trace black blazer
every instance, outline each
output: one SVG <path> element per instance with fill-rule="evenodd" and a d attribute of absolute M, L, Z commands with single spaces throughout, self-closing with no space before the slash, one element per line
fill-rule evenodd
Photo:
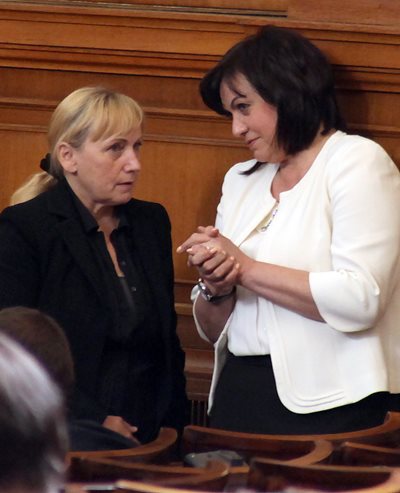
<path fill-rule="evenodd" d="M 64 330 L 70 343 L 75 365 L 77 393 L 74 405 L 77 417 L 101 420 L 105 419 L 106 413 L 95 401 L 93 393 L 106 335 L 113 320 L 113 307 L 103 301 L 107 299 L 100 272 L 92 255 L 72 196 L 64 180 L 52 189 L 27 202 L 7 208 L 0 214 L 0 307 L 21 305 L 37 308 L 54 317 Z M 185 422 L 186 402 L 184 370 L 184 356 L 176 332 L 176 314 L 174 308 L 172 250 L 169 218 L 164 208 L 159 204 L 133 199 L 122 207 L 133 230 L 134 243 L 149 284 L 155 311 L 160 321 L 160 333 L 165 349 L 166 370 L 159 384 L 158 415 L 160 425 L 180 428 Z"/>

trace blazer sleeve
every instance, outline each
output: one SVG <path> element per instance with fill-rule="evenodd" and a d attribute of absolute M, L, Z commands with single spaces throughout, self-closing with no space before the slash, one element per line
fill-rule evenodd
<path fill-rule="evenodd" d="M 41 281 L 42 276 L 41 267 L 42 254 L 40 244 L 36 239 L 36 234 L 32 228 L 35 222 L 27 211 L 22 211 L 18 208 L 11 207 L 4 210 L 0 215 L 0 309 L 13 306 L 23 306 L 40 309 L 40 300 L 43 287 Z M 107 414 L 92 398 L 76 387 L 70 411 L 73 416 L 79 418 L 90 418 L 102 423 Z"/>
<path fill-rule="evenodd" d="M 169 322 L 169 339 L 171 370 L 172 390 L 170 404 L 164 417 L 163 426 L 171 426 L 180 431 L 188 422 L 189 418 L 189 404 L 186 394 L 186 381 L 184 372 L 185 360 L 185 354 L 181 347 L 180 341 L 177 332 L 177 318 L 174 301 L 174 273 L 172 252 L 171 229 L 170 221 L 167 212 L 162 206 L 160 209 L 161 215 L 160 219 L 157 223 L 157 230 L 159 235 L 159 241 L 163 246 L 164 272 L 166 283 L 166 291 L 168 298 Z"/>
<path fill-rule="evenodd" d="M 396 276 L 399 259 L 400 231 L 400 175 L 394 164 L 386 153 L 378 144 L 364 139 L 359 141 L 349 149 L 345 147 L 336 155 L 329 168 L 328 188 L 332 206 L 332 241 L 331 246 L 332 270 L 324 272 L 311 272 L 309 279 L 313 297 L 323 318 L 334 328 L 341 331 L 355 331 L 373 327 L 385 311 L 391 298 L 397 280 Z"/>

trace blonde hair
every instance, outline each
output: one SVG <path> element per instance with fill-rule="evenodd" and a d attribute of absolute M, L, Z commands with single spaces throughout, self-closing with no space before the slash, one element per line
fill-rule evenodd
<path fill-rule="evenodd" d="M 41 193 L 50 189 L 53 185 L 57 183 L 57 180 L 52 176 L 46 172 L 43 171 L 35 174 L 28 178 L 28 180 L 21 185 L 12 195 L 10 201 L 10 205 L 15 205 L 20 203 L 25 202 L 35 197 Z"/>
<path fill-rule="evenodd" d="M 54 111 L 50 121 L 48 133 L 48 140 L 50 156 L 49 175 L 45 173 L 38 173 L 29 178 L 11 197 L 12 204 L 28 200 L 49 189 L 63 176 L 63 169 L 57 157 L 59 144 L 64 141 L 76 149 L 80 148 L 89 136 L 95 142 L 103 138 L 107 138 L 116 134 L 123 135 L 128 133 L 133 129 L 141 126 L 144 118 L 143 110 L 137 102 L 130 97 L 112 90 L 101 87 L 84 87 L 74 91 L 61 101 Z"/>

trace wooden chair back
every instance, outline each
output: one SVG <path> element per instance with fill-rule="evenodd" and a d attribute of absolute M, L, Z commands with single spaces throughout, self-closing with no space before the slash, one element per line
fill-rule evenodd
<path fill-rule="evenodd" d="M 254 456 L 294 461 L 303 464 L 308 464 L 321 462 L 327 460 L 332 452 L 333 448 L 331 443 L 325 440 L 292 440 L 290 436 L 277 438 L 273 435 L 269 435 L 235 432 L 189 425 L 185 427 L 182 439 L 182 455 L 199 452 L 206 452 L 220 449 L 233 450 L 239 453 L 247 462 Z"/>
<path fill-rule="evenodd" d="M 107 491 L 118 493 L 194 493 L 192 492 L 200 493 L 199 490 L 175 488 L 174 487 L 148 483 L 137 481 L 129 481 L 121 480 L 114 483 L 106 484 L 102 483 L 98 484 L 85 484 L 67 483 L 65 489 L 65 493 L 103 493 Z M 346 489 L 342 491 L 345 493 L 400 493 L 400 474 L 399 470 L 393 470 L 390 475 L 388 480 L 378 484 L 361 488 L 353 489 Z M 322 493 L 327 490 L 318 489 L 304 488 L 297 486 L 284 491 L 290 491 L 300 493 Z M 228 489 L 227 491 L 236 491 Z"/>
<path fill-rule="evenodd" d="M 266 442 L 269 440 L 277 441 L 281 440 L 288 441 L 309 441 L 326 440 L 336 445 L 347 441 L 392 447 L 400 447 L 400 412 L 389 411 L 381 425 L 352 432 L 325 434 L 278 435 L 262 434 L 251 434 L 224 430 L 193 425 L 189 425 L 185 428 L 183 436 L 183 449 L 188 451 L 203 450 L 209 450 L 217 448 L 230 448 L 232 444 L 235 451 L 236 450 L 243 447 L 243 449 L 254 447 L 254 443 Z M 234 447 L 235 442 L 239 444 L 238 447 Z"/>
<path fill-rule="evenodd" d="M 344 442 L 335 452 L 332 456 L 332 463 L 353 466 L 377 466 L 400 467 L 400 449 L 353 442 Z"/>
<path fill-rule="evenodd" d="M 338 491 L 343 492 L 368 488 L 376 488 L 393 481 L 392 470 L 379 469 L 372 467 L 353 467 L 336 465 L 309 465 L 303 466 L 275 460 L 262 458 L 254 458 L 251 462 L 247 480 L 247 487 L 256 491 L 281 491 L 293 488 L 307 489 L 309 491 Z M 395 483 L 400 492 L 400 482 L 397 475 Z"/>
<path fill-rule="evenodd" d="M 203 491 L 203 493 L 207 493 L 211 490 L 200 490 L 193 488 L 176 488 L 171 486 L 167 486 L 155 484 L 146 483 L 134 481 L 128 481 L 122 480 L 115 483 L 115 492 L 118 493 L 191 493 L 195 492 Z"/>
<path fill-rule="evenodd" d="M 131 480 L 164 485 L 182 488 L 201 489 L 212 491 L 222 491 L 227 483 L 229 472 L 229 466 L 225 462 L 217 461 L 211 461 L 203 468 L 187 467 L 171 465 L 165 465 L 141 463 L 135 463 L 119 460 L 111 459 L 89 458 L 77 458 L 70 469 L 68 479 L 70 483 L 88 483 L 99 482 L 108 483 L 120 480 Z"/>
<path fill-rule="evenodd" d="M 95 451 L 83 451 L 69 452 L 67 455 L 67 463 L 71 465 L 75 458 L 109 458 L 125 460 L 133 462 L 155 462 L 159 463 L 168 462 L 172 454 L 176 447 L 177 437 L 177 433 L 175 429 L 165 427 L 160 429 L 158 436 L 155 440 L 146 444 L 140 445 L 130 449 L 107 450 Z"/>

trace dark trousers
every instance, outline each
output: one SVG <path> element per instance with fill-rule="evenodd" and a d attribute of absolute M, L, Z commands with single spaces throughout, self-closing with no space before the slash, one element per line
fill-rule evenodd
<path fill-rule="evenodd" d="M 257 356 L 237 357 L 230 354 L 221 374 L 216 390 L 215 398 L 210 417 L 210 426 L 235 431 L 271 434 L 311 434 L 338 433 L 353 431 L 378 425 L 383 422 L 387 411 L 395 407 L 394 402 L 394 396 L 386 392 L 375 393 L 358 402 L 323 411 L 304 414 L 293 413 L 282 404 L 278 396 L 270 356 Z"/>

